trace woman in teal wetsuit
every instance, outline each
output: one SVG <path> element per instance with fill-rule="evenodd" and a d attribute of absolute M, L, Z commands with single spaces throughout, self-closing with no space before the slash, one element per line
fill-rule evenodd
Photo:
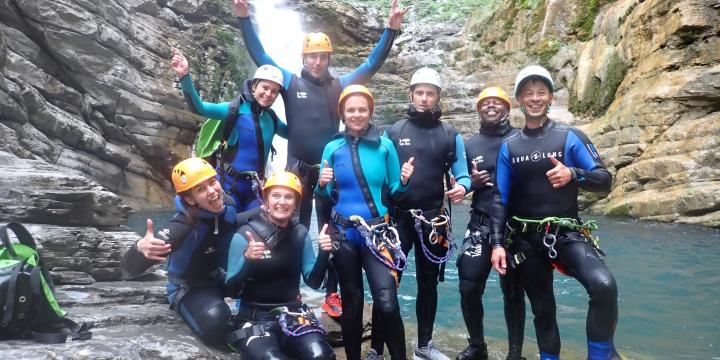
<path fill-rule="evenodd" d="M 318 195 L 331 198 L 334 204 L 332 216 L 336 231 L 335 244 L 337 249 L 332 260 L 338 276 L 343 302 L 342 330 L 347 358 L 353 360 L 360 359 L 362 328 L 363 290 L 362 269 L 366 272 L 375 308 L 379 311 L 383 327 L 381 336 L 387 344 L 392 359 L 405 359 L 405 343 L 403 322 L 400 316 L 397 295 L 397 271 L 404 267 L 402 253 L 396 233 L 387 221 L 387 209 L 381 201 L 383 189 L 387 189 L 390 197 L 399 198 L 403 196 L 413 171 L 412 158 L 400 168 L 397 154 L 391 141 L 381 136 L 379 131 L 370 120 L 374 109 L 374 100 L 368 89 L 361 85 L 350 85 L 341 93 L 337 110 L 346 127 L 345 132 L 337 135 L 325 146 L 322 158 L 322 166 L 317 189 Z M 374 233 L 381 244 L 370 241 Z M 383 239 L 390 240 L 384 244 Z"/>
<path fill-rule="evenodd" d="M 264 179 L 264 169 L 270 152 L 273 137 L 276 133 L 282 137 L 287 138 L 287 127 L 284 122 L 279 121 L 270 107 L 276 99 L 283 84 L 283 75 L 279 69 L 271 65 L 264 65 L 257 69 L 253 78 L 244 82 L 241 89 L 241 102 L 237 110 L 237 119 L 228 139 L 228 148 L 223 155 L 225 159 L 223 169 L 217 168 L 218 177 L 226 193 L 230 194 L 237 204 L 238 212 L 255 208 L 261 205 L 260 194 L 261 183 Z M 191 109 L 201 116 L 224 121 L 228 118 L 231 107 L 231 102 L 215 103 L 203 102 L 192 84 L 187 59 L 174 48 L 171 67 L 180 80 L 181 88 Z"/>

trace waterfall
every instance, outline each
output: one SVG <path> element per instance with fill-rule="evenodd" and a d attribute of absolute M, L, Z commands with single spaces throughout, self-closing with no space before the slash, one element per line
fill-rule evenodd
<path fill-rule="evenodd" d="M 301 26 L 299 13 L 289 8 L 284 0 L 256 0 L 251 2 L 253 9 L 251 15 L 255 20 L 259 37 L 267 53 L 279 66 L 292 72 L 297 73 L 301 70 L 302 66 L 301 54 L 304 31 Z M 285 168 L 287 149 L 287 141 L 275 135 L 273 145 L 277 153 L 267 166 L 268 174 Z M 282 120 L 286 120 L 283 101 L 279 95 L 272 107 Z"/>

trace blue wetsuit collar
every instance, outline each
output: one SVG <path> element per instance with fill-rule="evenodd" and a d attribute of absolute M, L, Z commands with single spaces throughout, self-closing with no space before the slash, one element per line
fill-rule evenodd
<path fill-rule="evenodd" d="M 410 104 L 408 108 L 407 113 L 409 117 L 409 121 L 419 127 L 427 128 L 431 128 L 436 126 L 439 124 L 442 113 L 441 109 L 436 105 L 434 109 L 430 111 L 421 112 L 416 109 L 413 104 Z"/>
<path fill-rule="evenodd" d="M 370 144 L 379 145 L 380 143 L 380 139 L 381 133 L 374 123 L 370 122 L 367 127 L 365 133 L 359 139 L 372 143 Z M 352 142 L 355 138 L 346 131 L 337 134 L 333 136 L 332 140 L 345 137 L 348 142 Z"/>

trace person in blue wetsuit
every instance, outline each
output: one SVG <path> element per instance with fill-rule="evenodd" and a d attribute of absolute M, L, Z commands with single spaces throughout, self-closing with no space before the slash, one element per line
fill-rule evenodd
<path fill-rule="evenodd" d="M 515 94 L 525 118 L 525 127 L 518 133 L 507 138 L 501 146 L 497 162 L 497 193 L 491 215 L 493 226 L 491 238 L 493 267 L 502 275 L 506 272 L 508 262 L 516 268 L 519 278 L 531 302 L 538 345 L 542 360 L 559 359 L 560 341 L 556 317 L 556 306 L 553 290 L 553 267 L 578 280 L 585 288 L 590 298 L 586 325 L 588 358 L 594 360 L 618 358 L 613 339 L 618 316 L 616 281 L 601 257 L 602 253 L 589 233 L 597 225 L 592 222 L 582 222 L 578 214 L 578 188 L 594 192 L 610 191 L 612 177 L 594 146 L 581 130 L 551 121 L 547 115 L 553 96 L 554 85 L 550 73 L 540 66 L 530 66 L 520 71 L 515 82 Z M 507 257 L 504 233 L 507 216 L 511 216 L 509 224 L 513 229 L 511 254 Z"/>
<path fill-rule="evenodd" d="M 328 231 L 329 224 L 324 224 L 318 238 L 318 254 L 316 258 L 312 241 L 305 226 L 292 219 L 295 210 L 301 199 L 301 181 L 291 172 L 279 172 L 270 176 L 263 189 L 264 201 L 262 207 L 244 214 L 245 219 L 239 221 L 239 227 L 231 242 L 228 261 L 228 269 L 225 281 L 228 295 L 241 299 L 237 316 L 237 330 L 227 336 L 229 344 L 248 360 L 262 359 L 268 360 L 293 358 L 303 360 L 335 359 L 335 355 L 315 317 L 307 306 L 300 301 L 300 274 L 309 287 L 316 289 L 322 284 L 327 268 L 331 243 Z"/>
<path fill-rule="evenodd" d="M 364 84 L 377 72 L 390 52 L 394 40 L 398 35 L 403 18 L 409 8 L 397 9 L 397 0 L 393 0 L 387 27 L 367 60 L 352 72 L 335 78 L 328 71 L 333 50 L 329 37 L 323 33 L 309 33 L 304 37 L 302 55 L 303 67 L 299 75 L 288 69 L 282 69 L 284 80 L 282 91 L 288 127 L 288 148 L 287 169 L 297 174 L 303 182 L 303 201 L 300 207 L 300 222 L 309 228 L 313 203 L 314 188 L 317 182 L 322 152 L 324 147 L 339 130 L 339 120 L 336 109 L 341 90 L 351 84 Z M 253 60 L 258 66 L 266 64 L 277 66 L 276 62 L 266 53 L 252 25 L 247 0 L 233 0 L 235 13 L 239 18 L 244 44 Z M 326 285 L 327 297 L 323 307 L 333 318 L 341 315 L 341 305 L 337 293 L 337 283 L 331 271 Z M 315 197 L 315 210 L 318 224 L 330 221 L 331 205 L 323 197 Z"/>
<path fill-rule="evenodd" d="M 224 336 L 233 329 L 230 309 L 224 300 L 224 271 L 227 259 L 227 248 L 236 228 L 236 210 L 231 198 L 224 195 L 213 168 L 210 164 L 200 158 L 189 158 L 177 164 L 172 173 L 172 181 L 177 192 L 176 204 L 177 212 L 168 225 L 155 234 L 152 221 L 148 218 L 146 235 L 125 253 L 121 261 L 121 269 L 125 278 L 134 278 L 140 275 L 152 265 L 167 260 L 168 281 L 167 286 L 168 299 L 171 305 L 183 318 L 197 336 L 207 344 L 220 347 L 225 345 Z"/>
<path fill-rule="evenodd" d="M 270 65 L 258 67 L 252 79 L 245 81 L 241 89 L 242 102 L 238 109 L 237 120 L 228 140 L 228 150 L 224 154 L 223 170 L 218 168 L 219 178 L 225 191 L 232 196 L 239 211 L 244 211 L 258 207 L 261 203 L 259 186 L 264 179 L 265 166 L 271 150 L 272 140 L 276 133 L 282 137 L 287 137 L 287 128 L 285 122 L 279 121 L 270 107 L 277 97 L 284 80 L 280 70 Z M 185 57 L 174 48 L 171 67 L 180 80 L 181 87 L 190 108 L 196 113 L 202 116 L 223 121 L 227 120 L 231 106 L 231 102 L 215 103 L 203 102 L 192 84 L 188 63 Z"/>
<path fill-rule="evenodd" d="M 407 118 L 396 122 L 386 130 L 386 136 L 392 141 L 401 162 L 414 158 L 414 171 L 411 189 L 401 201 L 391 203 L 390 214 L 397 223 L 397 229 L 406 258 L 414 245 L 417 285 L 416 313 L 418 324 L 418 339 L 412 359 L 450 360 L 440 352 L 431 341 L 438 300 L 437 288 L 438 280 L 443 281 L 444 266 L 453 253 L 453 246 L 448 238 L 451 234 L 449 214 L 443 203 L 446 195 L 454 202 L 460 202 L 471 185 L 462 137 L 451 124 L 441 121 L 442 113 L 439 106 L 442 84 L 439 72 L 429 68 L 421 68 L 414 73 L 410 82 L 410 104 Z M 369 360 L 381 357 L 384 345 L 377 334 L 379 327 L 375 324 L 381 322 L 373 318 L 373 347 L 365 358 Z M 449 171 L 453 174 L 448 183 L 449 189 L 445 192 L 445 179 Z M 442 239 L 430 238 L 434 233 L 440 234 Z"/>
<path fill-rule="evenodd" d="M 492 266 L 490 259 L 491 252 L 490 239 L 492 222 L 489 216 L 491 212 L 497 155 L 503 140 L 520 131 L 509 124 L 510 99 L 500 87 L 488 87 L 480 93 L 476 105 L 480 121 L 480 130 L 464 143 L 472 180 L 472 207 L 470 220 L 457 262 L 462 313 L 469 335 L 467 348 L 457 355 L 456 360 L 488 360 L 487 346 L 484 337 L 484 310 L 482 298 Z M 521 360 L 524 333 L 525 313 L 524 291 L 510 267 L 506 274 L 499 278 L 504 297 L 505 318 L 508 330 L 508 352 L 506 360 Z"/>
<path fill-rule="evenodd" d="M 336 229 L 335 240 L 336 251 L 332 260 L 336 271 L 344 304 L 341 326 L 347 359 L 359 360 L 362 337 L 362 312 L 364 300 L 362 270 L 366 273 L 375 308 L 382 324 L 381 335 L 388 346 L 392 359 L 405 359 L 405 342 L 403 321 L 400 316 L 397 294 L 398 274 L 404 267 L 404 258 L 397 234 L 388 222 L 387 209 L 382 202 L 383 192 L 388 191 L 385 195 L 398 200 L 406 194 L 408 181 L 413 172 L 413 157 L 400 167 L 397 154 L 390 140 L 380 136 L 380 132 L 371 121 L 374 105 L 374 100 L 368 89 L 361 85 L 351 85 L 344 90 L 339 99 L 338 112 L 346 126 L 345 132 L 336 136 L 325 147 L 322 157 L 322 166 L 317 189 L 317 194 L 333 201 L 333 221 Z"/>

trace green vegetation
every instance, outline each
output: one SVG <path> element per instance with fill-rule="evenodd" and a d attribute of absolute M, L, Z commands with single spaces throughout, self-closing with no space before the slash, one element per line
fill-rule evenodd
<path fill-rule="evenodd" d="M 543 66 L 547 68 L 553 68 L 550 63 L 551 59 L 557 54 L 561 47 L 561 42 L 554 39 L 544 41 L 534 49 L 530 50 L 531 54 L 535 55 L 538 59 L 539 63 Z"/>
<path fill-rule="evenodd" d="M 235 89 L 239 89 L 245 79 L 251 76 L 254 68 L 255 67 L 246 50 L 239 47 L 234 35 L 231 31 L 221 28 L 216 31 L 216 37 L 219 47 L 218 51 L 223 52 L 223 56 L 219 56 L 214 58 L 218 63 L 221 68 L 214 72 L 211 87 L 211 92 L 217 95 L 226 97 L 222 100 L 228 100 L 237 95 L 232 93 L 228 94 L 221 94 L 223 81 L 229 80 L 236 85 Z"/>
<path fill-rule="evenodd" d="M 423 19 L 429 21 L 445 21 L 464 20 L 469 19 L 471 14 L 477 11 L 494 8 L 501 0 L 450 0 L 446 1 L 430 0 L 419 0 L 409 1 L 398 1 L 398 6 L 407 6 L 412 5 L 415 16 L 419 19 Z M 387 0 L 358 0 L 354 1 L 342 0 L 341 1 L 350 5 L 367 5 L 379 9 L 383 15 L 389 13 L 391 1 Z M 522 0 L 525 2 L 536 2 L 542 0 Z"/>
<path fill-rule="evenodd" d="M 608 62 L 606 74 L 604 82 L 594 77 L 588 85 L 585 91 L 585 100 L 579 101 L 576 97 L 571 91 L 570 102 L 570 110 L 575 113 L 596 115 L 601 115 L 614 100 L 617 89 L 623 80 L 628 69 L 628 67 L 616 53 L 613 53 Z"/>
<path fill-rule="evenodd" d="M 589 0 L 578 2 L 577 17 L 572 26 L 577 29 L 579 40 L 586 41 L 592 38 L 592 32 L 594 21 L 598 14 L 601 7 L 615 0 Z"/>

